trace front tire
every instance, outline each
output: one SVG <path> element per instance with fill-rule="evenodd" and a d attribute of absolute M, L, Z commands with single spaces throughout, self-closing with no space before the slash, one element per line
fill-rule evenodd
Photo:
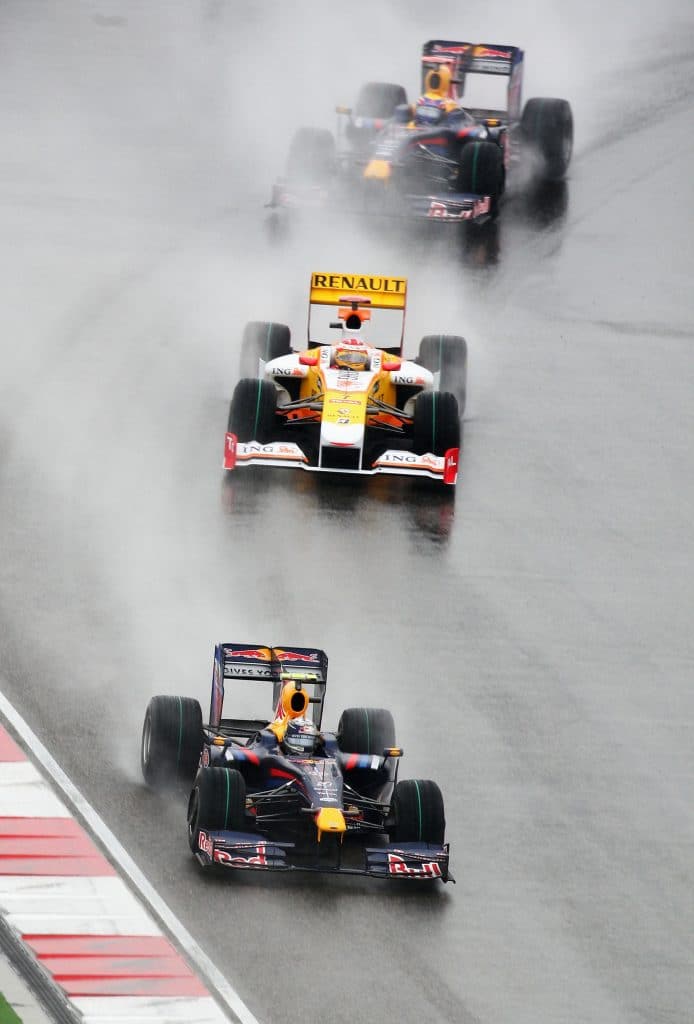
<path fill-rule="evenodd" d="M 260 371 L 260 361 L 264 363 L 281 356 L 289 354 L 291 350 L 289 327 L 283 324 L 270 322 L 258 322 L 254 321 L 246 324 L 243 332 L 241 353 L 240 374 L 242 378 L 258 378 Z"/>
<path fill-rule="evenodd" d="M 339 749 L 346 753 L 382 755 L 384 748 L 395 747 L 395 728 L 393 716 L 389 710 L 380 708 L 348 708 L 343 711 L 338 724 L 337 737 Z"/>
<path fill-rule="evenodd" d="M 393 825 L 390 831 L 391 842 L 398 843 L 418 842 L 439 845 L 444 844 L 445 826 L 444 801 L 439 786 L 431 780 L 404 780 L 396 783 L 391 804 Z"/>
<path fill-rule="evenodd" d="M 541 177 L 547 180 L 558 180 L 563 178 L 568 170 L 573 148 L 573 118 L 570 104 L 566 100 L 554 98 L 532 98 L 525 103 L 520 124 L 522 141 L 538 153 L 542 162 Z"/>
<path fill-rule="evenodd" d="M 418 396 L 415 403 L 413 426 L 413 444 L 415 453 L 422 455 L 429 453 L 438 456 L 444 456 L 449 448 L 460 448 L 460 420 L 457 400 L 454 395 L 448 392 L 437 392 L 425 391 Z"/>
<path fill-rule="evenodd" d="M 463 416 L 466 402 L 467 361 L 468 353 L 466 340 L 459 336 L 432 335 L 423 337 L 420 343 L 418 357 L 419 364 L 431 371 L 440 374 L 439 390 L 451 392 L 457 398 L 459 414 Z"/>
<path fill-rule="evenodd" d="M 302 185 L 326 185 L 335 175 L 337 169 L 335 143 L 332 133 L 328 130 L 309 127 L 302 127 L 297 130 L 291 141 L 286 166 L 286 177 L 290 182 Z"/>
<path fill-rule="evenodd" d="M 199 761 L 203 743 L 202 714 L 199 702 L 191 698 L 170 696 L 155 696 L 150 701 L 146 711 L 143 727 L 141 747 L 141 768 L 144 779 L 152 788 L 162 788 L 183 782 L 190 782 L 195 774 Z"/>
<path fill-rule="evenodd" d="M 461 149 L 456 187 L 458 192 L 492 197 L 493 209 L 504 189 L 503 153 L 499 145 L 489 141 L 466 142 Z"/>
<path fill-rule="evenodd" d="M 248 831 L 245 812 L 246 790 L 245 780 L 239 771 L 218 767 L 202 767 L 198 773 L 189 799 L 188 812 L 188 838 L 191 851 L 196 853 L 198 849 L 198 838 L 200 830 L 211 831 L 227 830 L 232 831 Z"/>
<path fill-rule="evenodd" d="M 276 423 L 277 391 L 272 382 L 260 379 L 242 379 L 236 386 L 231 401 L 228 422 L 228 431 L 234 434 L 242 442 L 256 441 L 263 445 L 270 442 L 275 431 Z"/>

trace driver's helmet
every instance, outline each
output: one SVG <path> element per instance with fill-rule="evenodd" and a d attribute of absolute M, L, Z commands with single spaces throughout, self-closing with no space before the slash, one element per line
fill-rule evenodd
<path fill-rule="evenodd" d="M 367 369 L 370 354 L 360 341 L 355 345 L 340 345 L 336 346 L 333 357 L 334 365 L 341 368 L 359 371 Z"/>
<path fill-rule="evenodd" d="M 438 124 L 444 116 L 445 110 L 444 102 L 441 100 L 433 100 L 423 97 L 418 102 L 415 111 L 414 119 L 417 126 L 432 126 Z"/>
<path fill-rule="evenodd" d="M 287 725 L 282 744 L 283 748 L 287 754 L 312 755 L 317 748 L 319 740 L 319 732 L 314 723 L 303 717 L 298 717 L 290 720 Z"/>

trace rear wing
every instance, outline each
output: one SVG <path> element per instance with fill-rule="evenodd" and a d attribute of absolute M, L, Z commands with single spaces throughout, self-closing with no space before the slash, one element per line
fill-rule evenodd
<path fill-rule="evenodd" d="M 209 725 L 213 731 L 219 730 L 221 724 L 226 680 L 240 679 L 270 683 L 273 687 L 272 701 L 273 707 L 277 705 L 282 687 L 286 681 L 299 681 L 309 693 L 312 720 L 320 729 L 327 678 L 328 658 L 324 650 L 301 647 L 273 647 L 236 643 L 218 643 L 215 647 Z"/>
<path fill-rule="evenodd" d="M 330 343 L 330 336 L 325 334 L 325 316 L 315 315 L 326 307 L 338 307 L 347 295 L 352 299 L 361 297 L 368 302 L 370 310 L 384 312 L 373 317 L 370 326 L 374 336 L 369 338 L 370 343 L 382 348 L 401 349 L 403 341 L 407 295 L 407 279 L 402 277 L 390 277 L 348 273 L 326 272 L 314 272 L 311 276 L 309 296 L 308 339 L 309 345 Z M 316 333 L 317 323 L 320 334 Z"/>
<path fill-rule="evenodd" d="M 508 77 L 507 102 L 506 111 L 496 111 L 507 115 L 510 122 L 520 118 L 522 82 L 522 71 L 524 51 L 516 46 L 497 44 L 475 44 L 466 42 L 436 39 L 425 42 L 422 51 L 422 80 L 424 84 L 427 72 L 441 63 L 447 63 L 452 69 L 452 84 L 454 98 L 459 99 L 464 96 L 466 74 L 477 74 L 503 76 Z"/>

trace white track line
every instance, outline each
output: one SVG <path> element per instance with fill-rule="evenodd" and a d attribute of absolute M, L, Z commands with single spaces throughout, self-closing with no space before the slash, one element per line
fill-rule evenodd
<path fill-rule="evenodd" d="M 87 823 L 94 834 L 101 840 L 111 857 L 150 907 L 171 932 L 192 963 L 213 986 L 219 998 L 241 1024 L 260 1024 L 238 994 L 212 962 L 159 895 L 112 832 L 65 773 L 4 694 L 0 691 L 0 712 L 12 726 L 49 774 L 58 787 Z"/>

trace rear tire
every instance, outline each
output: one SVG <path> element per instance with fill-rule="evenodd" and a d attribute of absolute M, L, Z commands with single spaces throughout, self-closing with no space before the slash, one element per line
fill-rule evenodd
<path fill-rule="evenodd" d="M 287 325 L 271 322 L 248 322 L 244 329 L 242 340 L 240 375 L 243 378 L 259 377 L 260 368 L 259 361 L 266 362 L 291 353 L 290 336 L 290 329 Z"/>
<path fill-rule="evenodd" d="M 542 162 L 541 177 L 547 180 L 555 180 L 563 178 L 568 170 L 573 148 L 573 118 L 570 104 L 566 100 L 554 98 L 532 98 L 524 106 L 521 121 L 521 136 L 525 144 L 531 147 L 540 155 Z"/>
<path fill-rule="evenodd" d="M 200 830 L 211 831 L 225 830 L 236 831 L 248 831 L 245 813 L 246 787 L 244 778 L 238 771 L 219 767 L 204 767 L 198 772 L 188 805 L 188 837 L 191 850 L 195 853 L 198 849 L 198 835 Z"/>
<path fill-rule="evenodd" d="M 444 801 L 439 786 L 431 780 L 404 780 L 397 783 L 394 790 L 391 806 L 393 825 L 390 831 L 390 841 L 397 843 L 419 842 L 440 845 L 444 844 L 445 826 Z"/>
<path fill-rule="evenodd" d="M 272 440 L 276 425 L 277 392 L 273 382 L 258 379 L 243 379 L 238 382 L 231 400 L 228 422 L 228 431 L 236 435 L 241 442 L 256 441 L 261 444 L 265 444 Z"/>
<path fill-rule="evenodd" d="M 387 120 L 394 115 L 396 107 L 407 104 L 407 92 L 400 84 L 381 82 L 367 82 L 361 88 L 354 107 L 354 116 L 375 119 Z"/>
<path fill-rule="evenodd" d="M 307 185 L 326 185 L 334 176 L 337 169 L 335 143 L 332 133 L 328 130 L 309 127 L 302 127 L 297 130 L 291 141 L 286 166 L 286 177 L 290 182 Z"/>
<path fill-rule="evenodd" d="M 339 749 L 346 753 L 382 755 L 384 748 L 395 746 L 395 728 L 393 716 L 389 710 L 380 708 L 348 708 L 343 711 L 338 724 L 337 737 Z"/>
<path fill-rule="evenodd" d="M 458 167 L 457 188 L 458 192 L 490 196 L 495 202 L 503 192 L 504 180 L 503 154 L 499 145 L 490 141 L 466 142 L 462 148 Z"/>
<path fill-rule="evenodd" d="M 467 344 L 464 338 L 459 336 L 431 335 L 422 338 L 419 348 L 418 363 L 433 373 L 440 373 L 439 390 L 450 392 L 456 396 L 460 417 L 464 414 L 466 401 L 467 359 Z"/>
<path fill-rule="evenodd" d="M 199 702 L 191 698 L 170 696 L 155 696 L 150 701 L 146 711 L 143 727 L 141 749 L 141 767 L 144 779 L 152 788 L 162 788 L 182 782 L 191 782 L 198 766 L 203 744 L 202 714 Z"/>
<path fill-rule="evenodd" d="M 413 426 L 413 439 L 414 451 L 420 455 L 430 453 L 437 456 L 444 456 L 449 448 L 460 448 L 460 420 L 457 400 L 454 395 L 448 392 L 437 392 L 425 391 L 418 396 L 415 403 Z"/>

